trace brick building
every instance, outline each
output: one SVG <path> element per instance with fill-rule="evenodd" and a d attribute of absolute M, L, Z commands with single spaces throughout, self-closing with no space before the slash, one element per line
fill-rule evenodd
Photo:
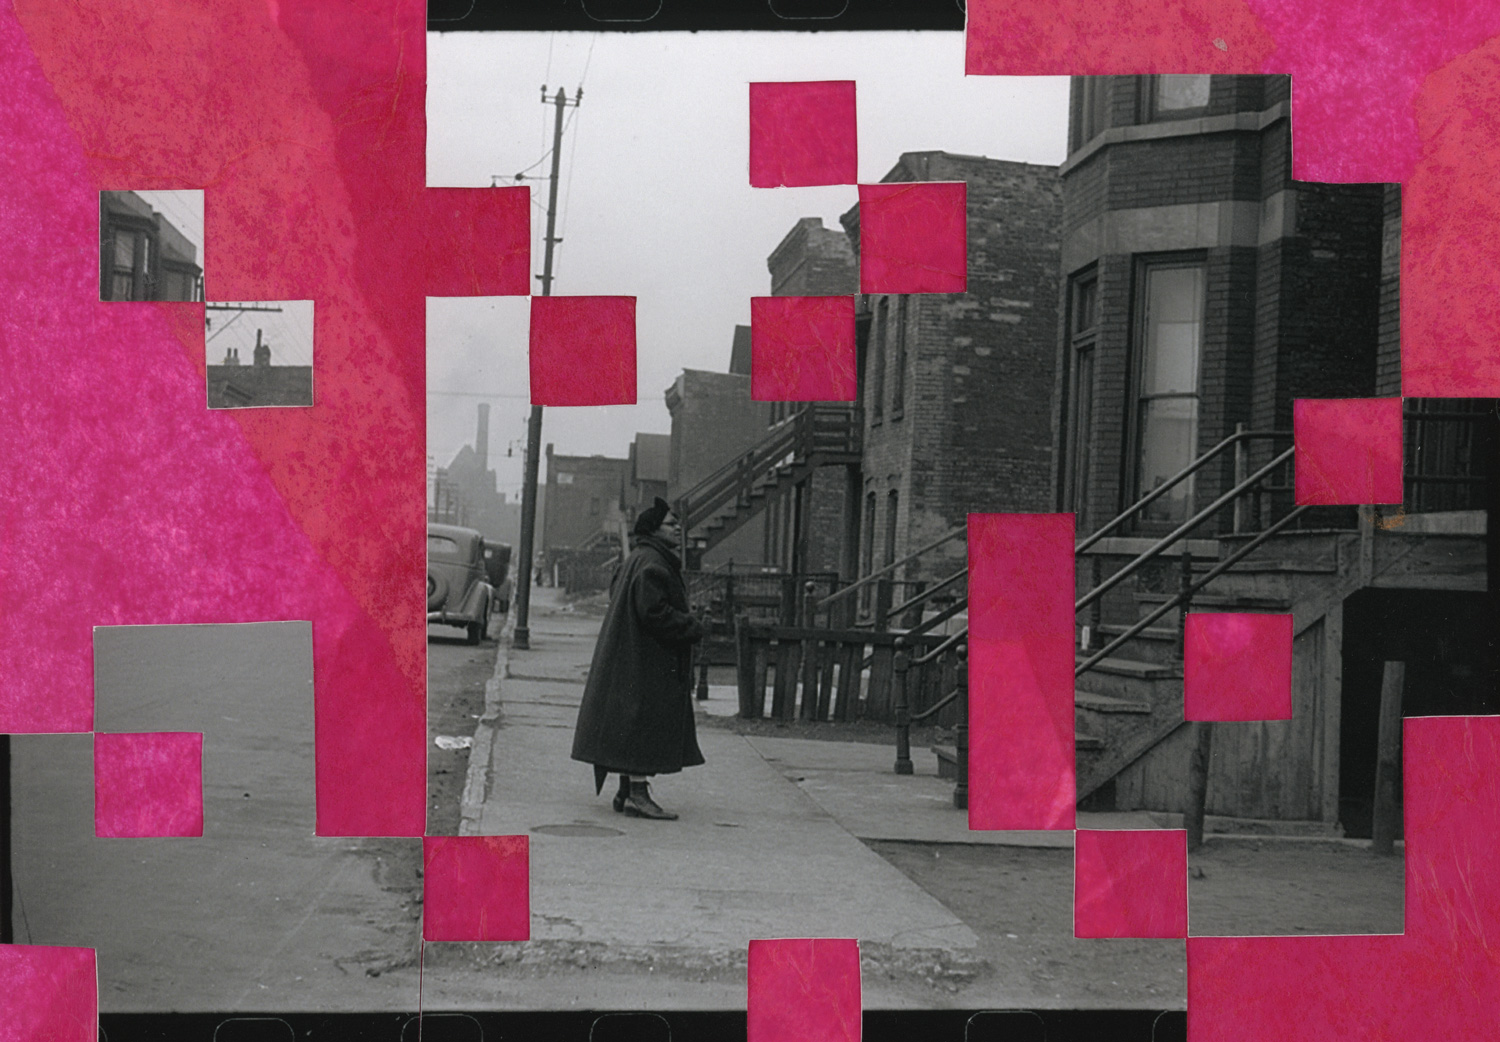
<path fill-rule="evenodd" d="M 1078 513 L 1080 530 L 1101 524 L 1243 424 L 1257 430 L 1290 429 L 1292 401 L 1298 397 L 1360 397 L 1374 394 L 1384 191 L 1379 185 L 1326 185 L 1292 182 L 1288 77 L 1206 76 L 1086 77 L 1075 80 L 1069 154 L 1061 170 L 1064 189 L 1063 250 L 1067 311 L 1059 357 L 1058 507 Z M 1165 496 L 1140 524 L 1142 530 L 1163 530 L 1215 496 L 1232 477 L 1227 465 L 1204 473 Z"/>
<path fill-rule="evenodd" d="M 1399 187 L 1300 183 L 1291 179 L 1290 81 L 1282 76 L 1090 76 L 1073 80 L 1069 151 L 1062 168 L 1062 303 L 1052 429 L 1056 451 L 1054 507 L 1076 513 L 1080 536 L 1091 533 L 1196 462 L 1244 424 L 1242 475 L 1289 446 L 1294 400 L 1399 394 Z M 1131 637 L 1125 629 L 1174 596 L 1185 563 L 1198 575 L 1242 549 L 1249 555 L 1193 596 L 1192 611 L 1269 612 L 1293 616 L 1292 719 L 1214 724 L 1206 813 L 1227 818 L 1295 820 L 1333 832 L 1369 835 L 1383 663 L 1405 661 L 1405 714 L 1494 712 L 1494 666 L 1482 628 L 1489 613 L 1484 551 L 1485 437 L 1475 402 L 1406 403 L 1406 503 L 1402 509 L 1314 509 L 1255 548 L 1249 542 L 1292 509 L 1286 474 L 1207 519 L 1161 557 L 1151 558 L 1079 616 L 1081 650 L 1094 655 L 1105 641 L 1121 641 L 1077 678 L 1078 795 L 1105 807 L 1184 811 L 1194 732 L 1183 726 L 1179 608 Z M 1080 596 L 1235 486 L 1237 451 L 1224 451 L 1079 556 Z"/>
<path fill-rule="evenodd" d="M 940 152 L 904 153 L 884 182 L 963 181 L 967 184 L 968 278 L 965 294 L 867 295 L 859 301 L 859 384 L 864 424 L 858 573 L 865 574 L 903 556 L 963 522 L 969 512 L 1048 510 L 1051 496 L 1050 398 L 1054 382 L 1057 318 L 1061 189 L 1056 168 Z M 934 553 L 912 564 L 903 578 L 932 580 L 963 565 L 963 543 L 957 542 L 946 557 Z M 856 249 L 859 231 L 857 207 L 841 218 Z"/>
<path fill-rule="evenodd" d="M 100 300 L 165 301 L 194 301 L 202 299 L 201 268 L 197 261 L 197 248 L 182 233 L 136 193 L 128 191 L 105 191 L 100 194 Z"/>
<path fill-rule="evenodd" d="M 629 459 L 601 456 L 568 456 L 555 454 L 550 443 L 546 446 L 545 511 L 541 527 L 541 557 L 544 567 L 550 571 L 553 565 L 571 553 L 606 545 L 618 546 L 626 518 L 620 503 L 631 472 Z"/>
<path fill-rule="evenodd" d="M 640 511 L 651 506 L 656 497 L 668 498 L 672 445 L 670 435 L 642 433 L 637 432 L 629 451 L 629 479 L 623 491 L 621 506 L 627 519 L 633 520 Z"/>
<path fill-rule="evenodd" d="M 771 406 L 751 400 L 748 361 L 748 328 L 737 327 L 732 361 L 742 359 L 745 371 L 723 373 L 685 368 L 664 395 L 671 418 L 671 427 L 666 498 L 674 504 L 686 492 L 765 436 Z M 726 563 L 757 565 L 763 563 L 764 518 L 758 514 L 697 559 L 690 555 L 689 566 L 711 569 Z M 738 329 L 746 329 L 742 338 Z"/>
<path fill-rule="evenodd" d="M 850 468 L 825 467 L 814 470 L 805 482 L 772 495 L 767 502 L 763 559 L 784 571 L 837 573 L 847 580 L 855 577 L 858 561 L 850 546 L 851 524 L 858 524 L 859 475 Z M 857 255 L 845 231 L 825 228 L 820 217 L 800 219 L 767 258 L 772 296 L 829 296 L 857 294 L 859 286 Z M 767 425 L 783 423 L 802 403 L 771 402 Z"/>

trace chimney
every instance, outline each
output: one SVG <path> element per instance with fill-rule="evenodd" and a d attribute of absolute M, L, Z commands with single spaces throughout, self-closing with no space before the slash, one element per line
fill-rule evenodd
<path fill-rule="evenodd" d="M 257 329 L 257 342 L 254 351 L 254 365 L 257 367 L 268 367 L 270 364 L 271 351 L 268 343 L 262 343 L 262 330 Z"/>
<path fill-rule="evenodd" d="M 475 446 L 475 450 L 478 460 L 479 473 L 482 477 L 488 470 L 489 416 L 490 407 L 488 403 L 482 403 L 477 406 L 477 426 Z"/>

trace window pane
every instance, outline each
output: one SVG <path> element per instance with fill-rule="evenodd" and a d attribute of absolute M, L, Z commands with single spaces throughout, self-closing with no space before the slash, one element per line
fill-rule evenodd
<path fill-rule="evenodd" d="M 113 278 L 112 300 L 131 300 L 134 288 L 132 276 L 128 273 L 116 273 Z"/>
<path fill-rule="evenodd" d="M 135 235 L 129 232 L 117 230 L 114 235 L 114 263 L 116 267 L 129 269 L 134 267 L 134 253 Z"/>
<path fill-rule="evenodd" d="M 1190 464 L 1196 449 L 1198 401 L 1195 397 L 1157 399 L 1143 402 L 1141 412 L 1141 451 L 1139 494 L 1144 496 Z M 1148 521 L 1180 522 L 1187 519 L 1191 507 L 1193 478 L 1189 477 L 1145 509 L 1141 516 Z"/>
<path fill-rule="evenodd" d="M 1202 268 L 1153 268 L 1147 275 L 1146 306 L 1145 355 L 1141 390 L 1143 396 L 1171 393 L 1194 394 L 1197 390 L 1198 361 L 1202 331 Z"/>
<path fill-rule="evenodd" d="M 1184 110 L 1205 107 L 1209 102 L 1210 75 L 1184 75 L 1172 74 L 1156 76 L 1155 108 L 1159 111 Z"/>

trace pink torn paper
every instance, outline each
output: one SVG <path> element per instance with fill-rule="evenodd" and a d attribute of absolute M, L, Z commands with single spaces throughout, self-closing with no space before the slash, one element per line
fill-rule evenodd
<path fill-rule="evenodd" d="M 862 1003 L 858 941 L 850 939 L 777 939 L 750 941 L 748 953 L 747 1042 L 857 1042 L 861 1038 Z"/>
<path fill-rule="evenodd" d="M 752 82 L 749 86 L 750 131 L 749 154 L 749 176 L 751 187 L 762 188 L 839 185 L 856 183 L 857 173 L 856 85 L 854 81 L 822 81 L 818 82 Z"/>
<path fill-rule="evenodd" d="M 874 184 L 859 186 L 859 241 L 860 291 L 864 293 L 963 293 L 966 288 L 967 262 L 966 183 L 960 182 Z"/>
<path fill-rule="evenodd" d="M 1293 419 L 1295 446 L 1295 500 L 1299 504 L 1329 505 L 1398 504 L 1403 501 L 1402 401 L 1398 398 L 1372 399 L 1295 399 Z"/>
<path fill-rule="evenodd" d="M 98 989 L 95 950 L 90 948 L 0 944 L 0 1042 L 96 1042 L 101 1036 L 98 1024 Z"/>
<path fill-rule="evenodd" d="M 752 297 L 751 302 L 751 399 L 758 401 L 854 401 L 857 395 L 854 297 L 846 296 L 796 297 Z"/>
<path fill-rule="evenodd" d="M 1074 737 L 1074 518 L 1072 514 L 970 514 L 968 532 L 969 574 L 969 828 L 1003 830 L 1066 829 L 1074 826 L 1076 781 Z"/>
<path fill-rule="evenodd" d="M 532 405 L 571 406 L 634 404 L 636 400 L 636 349 L 635 298 L 620 296 L 532 297 L 531 302 L 529 348 Z"/>
<path fill-rule="evenodd" d="M 1293 616 L 1289 614 L 1229 613 L 1189 613 L 1185 621 L 1184 718 L 1190 721 L 1229 721 L 1290 720 L 1292 713 L 1291 688 L 1292 669 Z"/>
<path fill-rule="evenodd" d="M 1180 830 L 1129 829 L 1123 830 L 1078 830 L 1075 835 L 1074 936 L 1081 938 L 1176 938 L 1187 937 L 1187 868 L 1186 833 Z"/>
<path fill-rule="evenodd" d="M 523 941 L 529 939 L 529 841 L 527 836 L 429 837 L 423 839 L 423 939 L 429 941 Z"/>
<path fill-rule="evenodd" d="M 94 734 L 95 835 L 99 837 L 202 837 L 204 820 L 202 760 L 203 740 L 202 733 L 174 732 Z"/>
<path fill-rule="evenodd" d="M 1187 946 L 1189 1036 L 1233 1042 L 1258 1042 L 1273 1038 L 1328 1040 L 1352 1038 L 1435 1039 L 1488 1037 L 1500 996 L 1500 965 L 1492 940 L 1500 931 L 1500 881 L 1490 867 L 1500 862 L 1500 716 L 1406 719 L 1402 737 L 1406 881 L 1405 934 L 1392 936 L 1190 938 Z"/>

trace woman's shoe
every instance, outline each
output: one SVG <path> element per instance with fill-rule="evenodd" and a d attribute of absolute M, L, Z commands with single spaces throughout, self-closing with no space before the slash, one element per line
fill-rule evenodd
<path fill-rule="evenodd" d="M 677 820 L 678 815 L 659 806 L 650 796 L 648 783 L 644 781 L 632 781 L 628 798 L 623 803 L 623 811 L 627 816 L 661 820 Z"/>
<path fill-rule="evenodd" d="M 623 812 L 630 793 L 630 783 L 627 775 L 621 775 L 619 788 L 612 800 L 612 804 L 613 810 L 617 813 Z"/>

